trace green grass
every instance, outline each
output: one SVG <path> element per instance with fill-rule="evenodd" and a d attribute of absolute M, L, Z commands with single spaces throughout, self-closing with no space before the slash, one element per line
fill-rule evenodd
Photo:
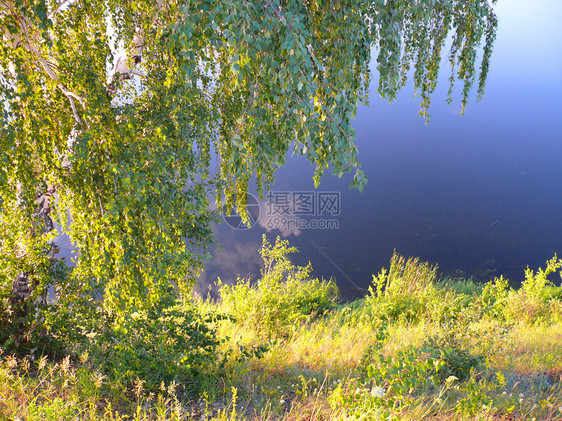
<path fill-rule="evenodd" d="M 365 298 L 339 305 L 334 282 L 310 279 L 310 268 L 294 267 L 287 256 L 293 249 L 280 239 L 275 245 L 263 244 L 264 271 L 258 283 L 243 281 L 236 286 L 222 286 L 223 299 L 216 301 L 194 297 L 186 306 L 189 318 L 198 313 L 216 340 L 214 363 L 207 364 L 203 375 L 190 381 L 198 381 L 197 393 L 187 393 L 181 382 L 164 381 L 157 387 L 158 366 L 136 372 L 116 373 L 116 363 L 109 364 L 113 371 L 107 371 L 99 355 L 75 354 L 60 360 L 0 355 L 0 418 L 28 420 L 74 419 L 135 420 L 323 420 L 342 419 L 465 420 L 562 420 L 562 304 L 558 295 L 541 291 L 554 288 L 545 279 L 545 271 L 527 272 L 527 287 L 512 291 L 502 277 L 482 286 L 466 280 L 439 280 L 433 267 L 415 260 L 394 256 L 389 270 L 375 276 L 371 291 Z M 179 344 L 165 342 L 167 368 L 173 361 L 173 352 L 182 352 Z M 132 350 L 146 347 L 146 336 L 142 342 L 127 341 Z"/>

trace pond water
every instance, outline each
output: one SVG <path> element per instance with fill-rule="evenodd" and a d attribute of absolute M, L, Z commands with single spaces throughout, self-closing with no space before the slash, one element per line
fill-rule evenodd
<path fill-rule="evenodd" d="M 219 277 L 226 282 L 234 281 L 237 275 L 258 277 L 260 266 L 258 251 L 263 232 L 273 241 L 280 233 L 301 251 L 293 260 L 299 264 L 312 263 L 315 276 L 334 277 L 344 296 L 352 297 L 364 294 L 374 274 L 388 264 L 393 251 L 436 263 L 444 274 L 485 279 L 502 274 L 516 284 L 522 280 L 525 266 L 537 268 L 556 253 L 562 254 L 562 30 L 562 7 L 557 0 L 532 2 L 499 0 L 497 7 L 499 25 L 485 97 L 478 103 L 474 91 L 464 117 L 459 115 L 460 96 L 450 105 L 445 104 L 448 68 L 443 65 L 441 79 L 432 101 L 431 120 L 427 126 L 418 114 L 419 100 L 413 99 L 411 82 L 390 105 L 373 90 L 370 106 L 360 108 L 355 124 L 360 161 L 369 181 L 362 193 L 349 189 L 350 177 L 336 178 L 326 174 L 315 193 L 312 180 L 313 168 L 301 157 L 292 157 L 277 174 L 272 197 L 262 200 L 260 217 L 252 229 L 238 230 L 225 223 L 213 227 L 223 253 L 214 252 L 200 280 L 199 290 L 203 291 Z M 282 216 L 301 219 L 302 228 L 265 229 L 283 223 Z M 297 207 L 282 208 L 284 200 L 296 200 Z M 323 214 L 308 206 L 323 203 Z M 294 215 L 310 211 L 317 215 Z"/>

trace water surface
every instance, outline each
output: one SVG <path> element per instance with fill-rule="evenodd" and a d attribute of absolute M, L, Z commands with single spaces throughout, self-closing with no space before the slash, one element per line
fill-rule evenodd
<path fill-rule="evenodd" d="M 446 66 L 432 102 L 431 121 L 427 126 L 418 115 L 419 102 L 413 98 L 410 83 L 389 106 L 373 89 L 370 106 L 360 108 L 355 124 L 360 160 L 369 181 L 363 193 L 348 189 L 350 177 L 323 176 L 319 191 L 340 191 L 341 211 L 337 218 L 339 229 L 304 229 L 283 233 L 301 252 L 293 258 L 298 265 L 311 261 L 317 276 L 335 277 L 343 294 L 350 297 L 363 294 L 375 273 L 388 264 L 393 251 L 437 263 L 443 273 L 484 279 L 503 273 L 515 283 L 522 280 L 525 266 L 538 267 L 556 253 L 562 254 L 562 50 L 562 6 L 556 1 L 543 0 L 531 3 L 517 0 L 499 0 L 497 10 L 499 25 L 485 97 L 478 103 L 474 92 L 464 116 L 459 115 L 460 95 L 452 105 L 445 104 L 448 74 Z M 233 282 L 237 275 L 259 277 L 259 257 L 257 252 L 265 229 L 258 224 L 248 230 L 235 230 L 223 223 L 214 228 L 224 253 L 215 253 L 200 280 L 201 291 L 219 275 L 226 282 Z M 302 157 L 292 157 L 277 174 L 273 192 L 313 192 L 312 167 Z M 273 230 L 267 234 L 271 241 L 281 232 Z"/>

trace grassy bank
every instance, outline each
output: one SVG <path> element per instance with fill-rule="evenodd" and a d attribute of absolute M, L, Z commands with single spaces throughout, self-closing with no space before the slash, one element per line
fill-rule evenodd
<path fill-rule="evenodd" d="M 522 287 L 514 291 L 502 277 L 483 285 L 464 280 L 438 279 L 434 266 L 395 255 L 388 269 L 373 277 L 373 283 L 366 298 L 345 304 L 338 304 L 338 291 L 333 282 L 310 279 L 310 267 L 294 267 L 287 256 L 294 250 L 280 240 L 275 244 L 263 244 L 264 270 L 256 284 L 242 280 L 234 286 L 221 285 L 221 300 L 215 301 L 195 297 L 158 324 L 160 313 L 146 318 L 140 313 L 122 336 L 90 333 L 90 344 L 74 342 L 58 357 L 0 355 L 0 413 L 7 419 L 117 419 L 322 420 L 336 419 L 473 420 L 562 420 L 562 288 L 551 285 L 549 279 L 560 271 L 561 263 L 556 258 L 547 262 L 546 269 L 528 270 Z M 207 351 L 194 349 L 194 341 L 181 343 L 181 335 L 193 336 L 197 331 Z M 169 332 L 170 324 L 188 319 L 192 329 Z M 202 324 L 193 325 L 195 313 Z"/>

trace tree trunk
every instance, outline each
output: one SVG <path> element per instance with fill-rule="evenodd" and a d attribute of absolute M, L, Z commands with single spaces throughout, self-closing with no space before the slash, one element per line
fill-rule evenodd
<path fill-rule="evenodd" d="M 48 290 L 46 288 L 37 295 L 32 293 L 39 285 L 34 285 L 33 278 L 33 273 L 28 271 L 22 271 L 16 277 L 13 282 L 11 292 L 9 298 L 9 303 L 12 310 L 12 318 L 14 325 L 14 338 L 16 347 L 19 347 L 27 342 L 26 334 L 28 327 L 29 318 L 39 304 L 45 304 Z M 53 222 L 50 216 L 51 209 L 50 204 L 50 200 L 55 191 L 54 186 L 48 186 L 45 193 L 41 193 L 38 198 L 38 206 L 37 210 L 33 215 L 35 219 L 34 228 L 30 234 L 35 237 L 38 233 L 43 234 L 51 232 L 54 228 Z M 51 262 L 59 251 L 58 246 L 50 240 L 46 245 L 44 253 L 49 256 Z"/>

